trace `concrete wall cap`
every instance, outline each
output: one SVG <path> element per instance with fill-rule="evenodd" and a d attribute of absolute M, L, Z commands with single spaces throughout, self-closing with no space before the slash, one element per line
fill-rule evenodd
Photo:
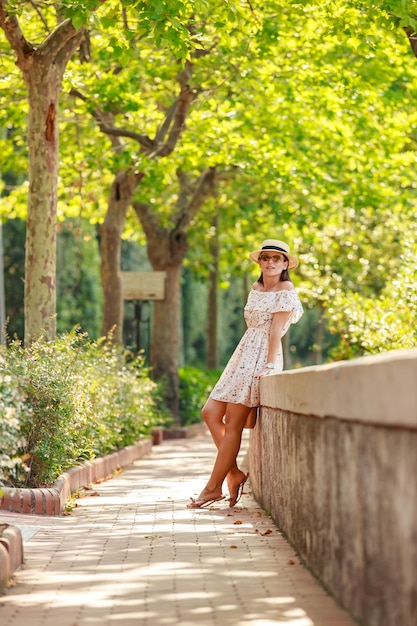
<path fill-rule="evenodd" d="M 403 426 L 417 430 L 417 349 L 415 350 L 401 350 L 322 365 L 296 369 L 270 375 L 261 379 L 261 405 L 276 408 L 299 414 L 310 415 L 323 418 L 329 417 L 392 426 Z"/>

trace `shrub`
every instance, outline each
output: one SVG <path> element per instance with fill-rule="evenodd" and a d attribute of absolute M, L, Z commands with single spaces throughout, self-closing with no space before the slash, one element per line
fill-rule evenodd
<path fill-rule="evenodd" d="M 180 413 L 182 425 L 189 425 L 201 421 L 201 410 L 210 392 L 214 386 L 220 374 L 220 370 L 207 370 L 203 371 L 192 367 L 179 368 L 180 400 Z"/>
<path fill-rule="evenodd" d="M 23 460 L 18 471 L 9 464 L 7 473 L 3 467 L 3 478 L 21 485 L 25 462 L 28 466 L 26 485 L 33 487 L 50 485 L 63 470 L 85 460 L 114 451 L 148 436 L 156 425 L 164 422 L 164 415 L 157 409 L 156 400 L 158 389 L 155 383 L 151 381 L 140 357 L 128 363 L 121 350 L 102 340 L 93 342 L 75 330 L 50 343 L 42 339 L 25 348 L 16 342 L 5 351 L 5 368 L 9 370 L 11 388 L 15 387 L 18 397 L 25 399 L 13 428 L 9 425 L 6 430 L 15 443 L 15 453 Z"/>
<path fill-rule="evenodd" d="M 21 429 L 21 425 L 23 416 L 30 413 L 30 408 L 26 405 L 24 397 L 19 387 L 19 382 L 15 375 L 8 373 L 4 360 L 0 358 L 0 474 L 0 484 L 7 478 L 12 475 L 16 481 L 25 481 L 26 473 L 22 459 L 17 454 L 17 450 L 23 450 L 26 443 Z"/>

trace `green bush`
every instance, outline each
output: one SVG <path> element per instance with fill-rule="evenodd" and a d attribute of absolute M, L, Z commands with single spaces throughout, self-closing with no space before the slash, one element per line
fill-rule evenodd
<path fill-rule="evenodd" d="M 332 350 L 331 355 L 334 360 L 348 359 L 360 356 L 402 349 L 413 349 L 417 344 L 417 271 L 415 261 L 415 246 L 414 239 L 404 242 L 401 257 L 401 266 L 394 272 L 388 273 L 386 284 L 378 295 L 339 289 L 334 293 L 331 305 L 328 309 L 331 330 L 340 336 L 340 343 Z"/>
<path fill-rule="evenodd" d="M 5 477 L 12 475 L 19 478 L 17 480 L 24 480 L 26 475 L 22 458 L 18 456 L 17 451 L 24 449 L 26 443 L 21 428 L 22 420 L 25 415 L 29 416 L 31 412 L 30 408 L 26 405 L 24 397 L 19 385 L 19 381 L 17 377 L 9 373 L 5 362 L 0 355 L 0 484 Z"/>
<path fill-rule="evenodd" d="M 201 421 L 201 410 L 206 401 L 208 396 L 218 379 L 220 374 L 220 370 L 207 370 L 203 371 L 192 367 L 179 368 L 180 400 L 180 413 L 182 425 L 189 425 Z"/>
<path fill-rule="evenodd" d="M 16 392 L 15 406 L 4 397 L 4 409 L 0 416 L 0 436 L 7 439 L 10 460 L 14 440 L 15 456 L 21 459 L 20 465 L 3 459 L 0 478 L 4 482 L 35 487 L 51 484 L 62 471 L 84 460 L 112 452 L 150 435 L 151 429 L 165 421 L 166 417 L 156 406 L 160 395 L 157 385 L 150 380 L 141 358 L 128 362 L 119 349 L 102 340 L 94 342 L 74 330 L 52 342 L 40 340 L 25 348 L 16 342 L 4 351 L 3 377 Z M 11 422 L 4 419 L 7 412 L 16 418 Z"/>

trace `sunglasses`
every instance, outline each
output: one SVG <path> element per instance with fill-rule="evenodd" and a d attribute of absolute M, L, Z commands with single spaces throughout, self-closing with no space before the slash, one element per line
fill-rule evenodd
<path fill-rule="evenodd" d="M 281 261 L 285 261 L 287 260 L 284 256 L 279 254 L 270 256 L 265 254 L 260 254 L 258 258 L 259 261 L 268 261 L 272 260 L 275 264 Z"/>

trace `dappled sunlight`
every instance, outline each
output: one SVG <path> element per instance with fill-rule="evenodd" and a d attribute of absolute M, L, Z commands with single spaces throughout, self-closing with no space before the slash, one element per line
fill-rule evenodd
<path fill-rule="evenodd" d="M 17 584 L 1 599 L 0 620 L 6 614 L 5 626 L 42 625 L 42 618 L 32 620 L 34 615 L 41 616 L 50 612 L 71 616 L 69 623 L 79 626 L 145 624 L 149 626 L 211 624 L 219 623 L 223 626 L 262 626 L 284 624 L 288 626 L 332 626 L 331 622 L 318 621 L 317 597 L 327 599 L 326 594 L 299 563 L 292 549 L 249 495 L 244 495 L 238 506 L 230 510 L 225 500 L 205 509 L 193 510 L 185 508 L 190 494 L 200 488 L 213 457 L 213 446 L 208 438 L 197 442 L 179 441 L 159 446 L 154 452 L 111 480 L 102 482 L 84 493 L 70 516 L 61 518 L 57 524 L 43 526 L 37 517 L 39 529 L 25 545 L 26 564 L 16 575 Z M 350 622 L 340 621 L 341 626 L 349 626 Z"/>

